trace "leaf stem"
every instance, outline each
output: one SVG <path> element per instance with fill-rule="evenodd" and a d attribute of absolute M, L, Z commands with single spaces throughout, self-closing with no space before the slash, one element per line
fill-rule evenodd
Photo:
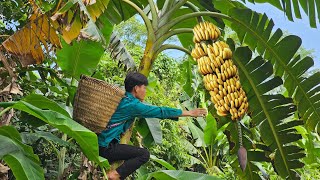
<path fill-rule="evenodd" d="M 188 14 L 183 15 L 176 18 L 164 25 L 159 28 L 158 31 L 163 32 L 165 32 L 169 30 L 174 26 L 182 21 L 186 20 L 187 19 L 202 16 L 209 16 L 221 18 L 231 21 L 234 21 L 233 18 L 230 17 L 224 14 L 215 12 L 210 12 L 202 11 L 200 12 L 196 12 Z"/>
<path fill-rule="evenodd" d="M 193 4 L 191 2 L 187 2 L 183 5 L 189 8 L 194 12 L 200 12 L 198 8 Z M 204 21 L 204 20 L 202 16 L 201 16 L 197 17 L 198 24 L 199 23 Z"/>
<path fill-rule="evenodd" d="M 6 108 L 0 112 L 0 117 L 5 113 L 11 109 L 13 107 L 8 107 Z"/>
<path fill-rule="evenodd" d="M 175 29 L 168 32 L 162 36 L 157 39 L 155 43 L 156 48 L 158 46 L 156 45 L 160 45 L 164 42 L 169 38 L 175 35 L 185 33 L 193 33 L 193 30 L 190 28 L 178 28 L 180 29 Z"/>
<path fill-rule="evenodd" d="M 163 44 L 165 45 L 161 45 L 160 47 L 156 52 L 154 56 L 156 57 L 158 54 L 167 49 L 175 49 L 185 52 L 185 53 L 190 55 L 191 53 L 189 50 L 180 46 L 169 44 Z"/>
<path fill-rule="evenodd" d="M 152 23 L 153 29 L 156 29 L 158 25 L 158 17 L 156 8 L 155 4 L 153 0 L 148 0 L 148 1 L 150 8 L 152 16 Z"/>
<path fill-rule="evenodd" d="M 142 9 L 140 9 L 137 5 L 132 2 L 128 0 L 123 0 L 121 1 L 125 2 L 131 6 L 139 13 L 143 20 L 146 25 L 148 34 L 148 40 L 149 38 L 152 42 L 153 41 L 155 40 L 154 31 L 153 27 L 152 26 L 151 22 L 148 18 L 146 14 L 144 13 Z"/>

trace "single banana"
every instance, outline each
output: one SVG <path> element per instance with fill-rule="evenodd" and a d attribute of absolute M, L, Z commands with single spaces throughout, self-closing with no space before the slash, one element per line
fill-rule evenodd
<path fill-rule="evenodd" d="M 219 56 L 220 52 L 219 53 L 219 48 L 215 42 L 213 45 L 213 51 L 215 55 L 215 56 Z"/>
<path fill-rule="evenodd" d="M 217 90 L 219 89 L 215 87 L 214 90 L 215 94 L 217 94 L 219 90 Z"/>
<path fill-rule="evenodd" d="M 222 80 L 225 81 L 227 81 L 225 80 L 229 77 L 226 77 L 225 73 L 222 73 L 221 76 L 222 76 Z"/>
<path fill-rule="evenodd" d="M 239 97 L 239 92 L 237 91 L 238 92 L 234 92 L 235 98 L 238 99 Z"/>
<path fill-rule="evenodd" d="M 230 107 L 233 108 L 235 107 L 235 105 L 234 101 L 231 100 L 230 103 Z"/>
<path fill-rule="evenodd" d="M 237 81 L 236 84 L 236 88 L 239 89 L 240 89 L 241 85 L 239 81 Z"/>
<path fill-rule="evenodd" d="M 229 112 L 230 108 L 225 102 L 224 107 L 227 112 L 228 110 Z"/>
<path fill-rule="evenodd" d="M 238 99 L 234 98 L 235 106 L 235 107 L 239 107 L 239 104 Z"/>
<path fill-rule="evenodd" d="M 224 95 L 225 96 L 228 94 L 225 88 L 224 87 L 222 91 Z"/>

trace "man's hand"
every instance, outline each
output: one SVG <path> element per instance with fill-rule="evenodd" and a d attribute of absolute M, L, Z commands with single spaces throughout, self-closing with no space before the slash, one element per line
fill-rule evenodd
<path fill-rule="evenodd" d="M 182 116 L 186 116 L 197 117 L 204 117 L 206 116 L 208 112 L 207 113 L 207 109 L 203 108 L 198 108 L 196 109 L 195 109 L 187 111 L 183 111 Z"/>

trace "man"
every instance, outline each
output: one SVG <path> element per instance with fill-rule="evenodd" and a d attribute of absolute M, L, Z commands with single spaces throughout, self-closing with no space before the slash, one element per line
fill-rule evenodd
<path fill-rule="evenodd" d="M 111 163 L 120 160 L 124 160 L 123 164 L 115 170 L 109 171 L 108 175 L 108 179 L 113 180 L 124 179 L 149 160 L 150 155 L 148 149 L 137 147 L 131 145 L 119 144 L 120 139 L 120 135 L 126 131 L 134 121 L 135 117 L 144 118 L 154 118 L 178 120 L 178 117 L 187 116 L 195 117 L 204 116 L 208 113 L 206 109 L 196 109 L 188 111 L 183 111 L 179 109 L 164 107 L 153 106 L 142 103 L 144 100 L 146 92 L 146 86 L 148 85 L 148 81 L 146 77 L 140 73 L 134 72 L 127 75 L 124 83 L 126 91 L 125 96 L 118 105 L 117 109 L 111 118 L 105 130 L 101 132 L 98 137 L 99 143 L 99 150 L 100 156 L 105 157 Z"/>

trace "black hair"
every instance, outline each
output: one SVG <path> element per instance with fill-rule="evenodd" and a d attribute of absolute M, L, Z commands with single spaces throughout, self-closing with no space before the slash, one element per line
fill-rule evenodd
<path fill-rule="evenodd" d="M 142 74 L 138 72 L 131 72 L 129 73 L 128 73 L 126 77 L 124 82 L 125 86 L 125 90 L 128 92 L 132 92 L 133 89 L 137 84 L 138 86 L 143 85 L 147 86 L 148 84 L 148 82 L 147 77 Z"/>

